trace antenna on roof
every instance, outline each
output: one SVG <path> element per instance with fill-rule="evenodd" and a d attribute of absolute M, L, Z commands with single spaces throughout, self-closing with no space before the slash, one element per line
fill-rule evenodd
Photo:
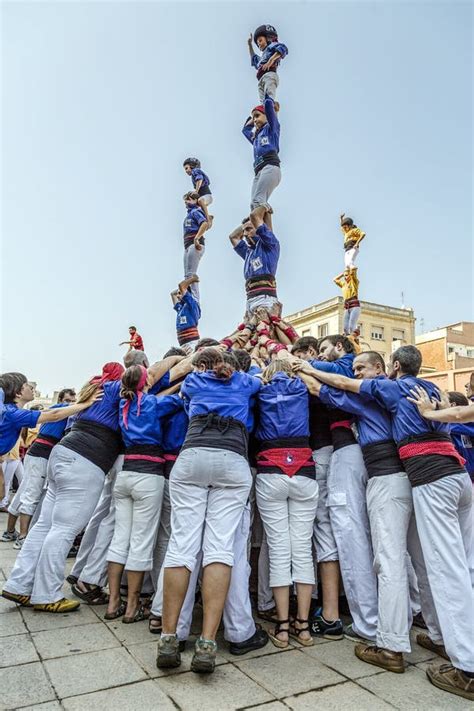
<path fill-rule="evenodd" d="M 404 298 L 404 293 L 402 290 L 401 295 L 401 305 L 402 303 L 401 308 L 404 309 L 405 309 Z"/>

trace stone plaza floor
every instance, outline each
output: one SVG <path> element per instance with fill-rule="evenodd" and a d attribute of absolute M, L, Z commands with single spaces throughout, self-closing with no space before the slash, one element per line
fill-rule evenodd
<path fill-rule="evenodd" d="M 180 669 L 163 671 L 155 667 L 157 636 L 149 633 L 146 621 L 124 626 L 120 620 L 106 623 L 103 619 L 105 608 L 82 605 L 79 611 L 63 615 L 39 613 L 0 599 L 0 709 L 35 709 L 39 711 L 126 710 L 143 709 L 209 711 L 248 709 L 271 711 L 324 709 L 328 711 L 382 711 L 390 709 L 412 710 L 471 709 L 471 702 L 434 688 L 427 679 L 424 670 L 434 655 L 413 643 L 413 652 L 406 656 L 407 668 L 404 674 L 389 673 L 359 661 L 354 655 L 352 641 L 317 641 L 312 648 L 304 648 L 295 642 L 287 650 L 277 650 L 270 642 L 262 649 L 240 657 L 231 656 L 224 641 L 220 639 L 217 668 L 211 676 L 201 676 L 189 671 L 193 644 L 185 651 Z M 0 586 L 9 574 L 17 553 L 9 542 L 0 544 Z M 5 529 L 6 515 L 0 514 L 1 533 Z M 72 596 L 66 583 L 65 595 Z M 69 571 L 74 561 L 68 561 Z"/>

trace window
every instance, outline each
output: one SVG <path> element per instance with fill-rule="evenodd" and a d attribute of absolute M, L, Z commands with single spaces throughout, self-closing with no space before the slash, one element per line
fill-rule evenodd
<path fill-rule="evenodd" d="M 467 357 L 470 358 L 474 358 L 474 349 L 469 349 L 468 347 L 467 352 Z"/>
<path fill-rule="evenodd" d="M 310 336 L 311 334 L 311 330 L 309 329 L 307 329 L 302 331 L 302 335 L 303 337 Z"/>
<path fill-rule="evenodd" d="M 376 326 L 372 326 L 371 329 L 371 338 L 374 340 L 384 340 L 384 328 L 382 327 Z"/>
<path fill-rule="evenodd" d="M 329 331 L 328 326 L 328 322 L 318 325 L 318 338 L 326 337 L 327 336 Z"/>
<path fill-rule="evenodd" d="M 455 352 L 455 348 L 452 346 L 448 346 L 448 354 L 453 354 L 451 353 Z"/>
<path fill-rule="evenodd" d="M 405 340 L 405 331 L 402 329 L 393 329 L 392 334 L 392 341 L 401 340 L 401 341 Z"/>
<path fill-rule="evenodd" d="M 364 336 L 363 329 L 363 324 L 361 323 L 360 322 L 357 326 L 357 328 L 359 332 L 359 336 L 362 337 Z"/>

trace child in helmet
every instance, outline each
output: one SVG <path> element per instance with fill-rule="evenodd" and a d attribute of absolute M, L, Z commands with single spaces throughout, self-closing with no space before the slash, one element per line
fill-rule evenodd
<path fill-rule="evenodd" d="M 283 44 L 278 42 L 278 38 L 276 30 L 272 25 L 263 25 L 258 27 L 253 36 L 251 34 L 248 39 L 248 46 L 252 65 L 257 71 L 259 98 L 262 103 L 267 95 L 276 100 L 276 91 L 278 86 L 279 80 L 277 72 L 277 68 L 280 62 L 288 53 L 287 47 Z M 254 41 L 262 53 L 260 56 L 255 53 L 253 46 Z"/>
<path fill-rule="evenodd" d="M 341 288 L 344 301 L 344 335 L 354 335 L 357 337 L 359 334 L 358 323 L 361 311 L 359 298 L 358 297 L 359 281 L 357 275 L 357 267 L 347 267 L 344 272 L 336 276 L 333 280 L 335 284 Z"/>
<path fill-rule="evenodd" d="M 208 177 L 201 169 L 201 162 L 196 158 L 188 157 L 182 164 L 187 175 L 191 176 L 194 189 L 199 195 L 198 205 L 203 211 L 210 228 L 212 225 L 212 216 L 209 215 L 207 208 L 213 201 L 213 197 L 210 188 L 210 182 Z"/>
<path fill-rule="evenodd" d="M 347 218 L 343 212 L 340 217 L 341 230 L 342 230 L 344 236 L 345 264 L 345 268 L 354 269 L 355 261 L 359 251 L 359 244 L 364 238 L 366 233 L 356 226 L 352 218 L 348 217 Z"/>
<path fill-rule="evenodd" d="M 255 177 L 252 184 L 250 209 L 252 210 L 261 205 L 267 206 L 267 212 L 272 212 L 268 202 L 273 190 L 280 184 L 281 176 L 279 150 L 280 125 L 275 109 L 275 103 L 273 98 L 266 96 L 263 105 L 255 106 L 242 129 L 243 134 L 253 146 L 254 160 L 253 164 Z"/>

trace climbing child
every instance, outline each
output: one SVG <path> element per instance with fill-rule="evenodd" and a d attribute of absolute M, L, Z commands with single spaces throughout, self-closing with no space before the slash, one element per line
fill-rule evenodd
<path fill-rule="evenodd" d="M 199 340 L 198 322 L 201 316 L 201 311 L 199 303 L 194 297 L 189 287 L 193 284 L 198 282 L 199 278 L 195 275 L 180 282 L 177 290 L 171 292 L 173 307 L 176 312 L 176 327 L 178 343 L 183 350 L 188 354 L 194 351 L 195 346 Z"/>
<path fill-rule="evenodd" d="M 334 283 L 341 288 L 344 301 L 344 307 L 345 311 L 344 320 L 344 334 L 349 335 L 354 334 L 358 335 L 358 320 L 361 312 L 360 303 L 358 296 L 359 281 L 357 275 L 357 267 L 347 268 L 340 274 L 333 279 Z"/>
<path fill-rule="evenodd" d="M 343 212 L 340 217 L 341 230 L 342 230 L 344 237 L 344 243 L 345 257 L 344 262 L 345 268 L 354 268 L 355 264 L 355 260 L 359 251 L 359 244 L 364 238 L 366 233 L 355 225 L 353 219 L 349 217 L 346 217 Z"/>
<path fill-rule="evenodd" d="M 183 196 L 187 213 L 186 217 L 183 223 L 184 255 L 183 265 L 184 267 L 184 277 L 186 280 L 196 275 L 200 260 L 204 254 L 205 248 L 205 243 L 204 234 L 208 228 L 209 224 L 203 211 L 198 204 L 199 197 L 197 192 L 191 191 Z M 194 281 L 189 285 L 195 299 L 199 302 L 199 294 L 198 281 Z"/>
<path fill-rule="evenodd" d="M 279 151 L 280 126 L 275 109 L 275 103 L 273 99 L 267 96 L 264 101 L 263 105 L 259 105 L 254 108 L 243 126 L 242 133 L 253 146 L 254 162 L 254 178 L 251 191 L 251 210 L 261 205 L 266 205 L 269 212 L 268 201 L 274 189 L 279 185 L 281 178 Z"/>
<path fill-rule="evenodd" d="M 259 98 L 262 103 L 267 95 L 276 100 L 276 92 L 279 82 L 277 71 L 278 66 L 280 62 L 288 53 L 287 47 L 283 44 L 278 42 L 278 38 L 276 30 L 272 25 L 263 25 L 258 27 L 253 36 L 251 34 L 248 39 L 248 46 L 252 65 L 257 71 Z M 260 56 L 254 52 L 253 41 L 262 53 Z"/>
<path fill-rule="evenodd" d="M 183 163 L 185 173 L 191 177 L 194 190 L 199 194 L 198 205 L 203 211 L 209 224 L 209 229 L 212 225 L 212 216 L 209 215 L 207 207 L 213 202 L 213 197 L 210 188 L 210 182 L 208 176 L 202 171 L 200 161 L 196 158 L 188 157 Z"/>

